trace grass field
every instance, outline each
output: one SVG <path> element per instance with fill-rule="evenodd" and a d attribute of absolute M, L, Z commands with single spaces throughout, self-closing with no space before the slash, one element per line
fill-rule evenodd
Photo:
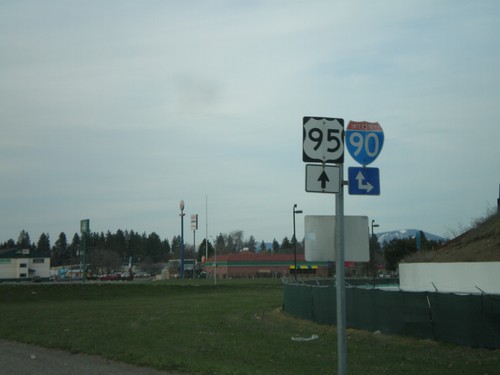
<path fill-rule="evenodd" d="M 130 283 L 44 284 L 0 284 L 0 338 L 82 353 L 95 354 L 108 358 L 139 365 L 191 374 L 335 374 L 337 368 L 335 327 L 322 325 L 289 317 L 281 311 L 283 296 L 282 286 L 280 280 L 236 280 L 220 281 L 215 287 L 211 280 L 191 281 L 186 280 L 173 282 Z M 476 349 L 409 338 L 373 334 L 369 332 L 347 330 L 348 374 L 485 374 L 492 375 L 500 373 L 500 350 Z M 293 342 L 292 337 L 308 337 L 318 335 L 318 340 Z"/>

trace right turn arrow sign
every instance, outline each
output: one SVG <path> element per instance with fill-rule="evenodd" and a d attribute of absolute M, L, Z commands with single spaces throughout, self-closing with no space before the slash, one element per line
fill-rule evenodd
<path fill-rule="evenodd" d="M 380 195 L 380 187 L 379 168 L 354 167 L 350 167 L 348 170 L 348 190 L 349 194 L 354 195 Z"/>

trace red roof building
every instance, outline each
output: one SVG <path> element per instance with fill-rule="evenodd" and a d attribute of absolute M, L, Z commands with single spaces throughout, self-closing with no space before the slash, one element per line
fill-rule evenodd
<path fill-rule="evenodd" d="M 248 252 L 241 252 L 214 256 L 210 257 L 204 264 L 204 271 L 211 277 L 213 277 L 215 265 L 217 269 L 217 278 L 245 278 L 268 277 L 279 277 L 295 275 L 295 263 L 294 254 L 272 254 L 265 252 L 258 253 Z M 304 254 L 296 254 L 297 270 L 297 274 L 306 275 L 315 275 L 321 277 L 327 277 L 329 274 L 328 262 L 320 262 L 314 263 L 305 261 Z"/>

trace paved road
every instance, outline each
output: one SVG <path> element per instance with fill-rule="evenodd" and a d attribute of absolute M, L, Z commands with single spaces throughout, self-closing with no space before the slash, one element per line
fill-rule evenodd
<path fill-rule="evenodd" d="M 134 366 L 101 358 L 97 356 L 91 356 L 80 354 L 73 354 L 64 351 L 44 348 L 31 345 L 16 343 L 0 339 L 0 373 L 12 375 L 80 375 L 84 374 L 97 375 L 182 375 L 177 373 L 168 373 L 148 368 Z"/>

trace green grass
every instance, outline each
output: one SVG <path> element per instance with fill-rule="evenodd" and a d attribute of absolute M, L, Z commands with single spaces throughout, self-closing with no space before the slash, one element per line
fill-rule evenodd
<path fill-rule="evenodd" d="M 166 370 L 197 374 L 334 374 L 337 368 L 335 327 L 317 324 L 289 317 L 281 311 L 283 296 L 281 283 L 276 280 L 255 281 L 237 280 L 220 281 L 215 287 L 210 279 L 192 282 L 186 280 L 174 282 L 103 284 L 0 285 L 0 337 L 7 339 L 77 352 L 100 355 L 104 357 L 134 364 Z M 500 367 L 500 351 L 476 349 L 409 338 L 371 334 L 363 331 L 347 330 L 348 374 L 497 374 Z M 291 340 L 292 336 L 310 337 L 313 333 L 320 336 L 315 341 L 297 342 Z"/>

